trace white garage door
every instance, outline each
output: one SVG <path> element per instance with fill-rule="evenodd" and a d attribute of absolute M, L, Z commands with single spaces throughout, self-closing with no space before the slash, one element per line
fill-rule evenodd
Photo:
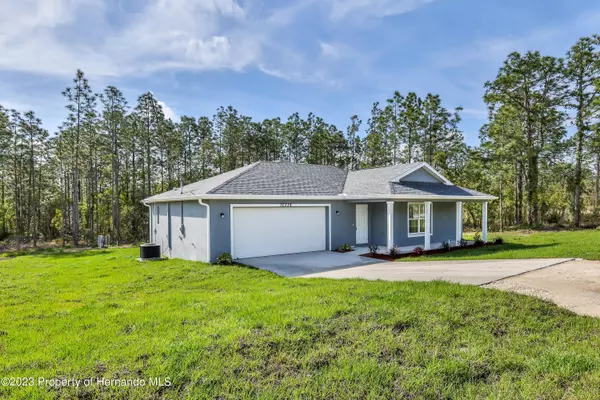
<path fill-rule="evenodd" d="M 232 249 L 234 258 L 243 258 L 326 250 L 326 207 L 305 207 L 299 206 L 297 207 L 233 207 L 233 237 Z"/>

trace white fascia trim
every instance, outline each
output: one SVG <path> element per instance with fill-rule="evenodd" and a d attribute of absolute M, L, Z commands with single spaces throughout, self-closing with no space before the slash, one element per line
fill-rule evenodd
<path fill-rule="evenodd" d="M 166 203 L 172 202 L 191 201 L 198 201 L 200 198 L 200 196 L 179 196 L 181 197 L 171 198 L 149 199 L 142 201 L 143 204 Z"/>
<path fill-rule="evenodd" d="M 301 200 L 345 200 L 347 196 L 343 195 L 320 196 L 310 195 L 303 196 L 301 195 L 224 195 L 207 194 L 198 196 L 203 199 L 216 200 L 281 200 L 285 202 Z"/>
<path fill-rule="evenodd" d="M 378 201 L 393 200 L 413 200 L 417 201 L 422 200 L 422 201 L 429 200 L 442 200 L 465 201 L 488 201 L 498 199 L 494 196 L 458 196 L 436 195 L 374 195 L 372 196 L 346 196 L 345 200 L 353 201 L 372 200 Z"/>
<path fill-rule="evenodd" d="M 164 199 L 160 199 L 149 201 L 143 204 L 164 203 L 186 201 L 213 200 L 280 200 L 284 202 L 304 200 L 312 200 L 327 201 L 342 200 L 355 201 L 359 200 L 363 201 L 376 200 L 374 201 L 397 200 L 441 200 L 466 201 L 490 201 L 498 199 L 494 196 L 458 196 L 436 195 L 392 195 L 388 194 L 372 195 L 349 195 L 345 194 L 330 196 L 273 195 L 222 195 L 207 194 L 187 197 Z"/>
<path fill-rule="evenodd" d="M 437 171 L 431 166 L 428 163 L 422 162 L 407 171 L 393 179 L 392 181 L 398 181 L 403 178 L 420 169 L 424 168 L 433 175 L 442 181 L 445 185 L 453 185 L 453 183 L 446 178 Z"/>

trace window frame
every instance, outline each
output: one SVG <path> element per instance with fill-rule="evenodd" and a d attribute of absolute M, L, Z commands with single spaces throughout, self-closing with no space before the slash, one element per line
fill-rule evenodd
<path fill-rule="evenodd" d="M 425 202 L 407 202 L 407 231 L 408 237 L 424 237 L 426 232 L 420 232 L 421 227 L 420 222 L 421 219 L 425 218 L 425 209 L 423 214 L 417 214 L 420 215 L 416 218 L 410 218 L 410 207 L 417 205 L 421 206 L 421 205 L 425 208 Z M 418 228 L 419 232 L 415 233 L 410 233 L 410 224 L 411 220 L 418 220 Z M 430 236 L 434 235 L 433 234 L 433 203 L 431 203 L 430 216 Z"/>

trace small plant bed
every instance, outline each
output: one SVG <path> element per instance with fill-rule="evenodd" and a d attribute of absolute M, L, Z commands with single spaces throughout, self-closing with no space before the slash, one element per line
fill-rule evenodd
<path fill-rule="evenodd" d="M 340 253 L 345 253 L 349 252 L 354 251 L 354 248 L 348 244 L 344 244 L 340 246 L 336 249 L 332 251 Z"/>
<path fill-rule="evenodd" d="M 457 250 L 471 249 L 476 248 L 501 245 L 503 243 L 492 242 L 484 243 L 476 243 L 457 247 L 443 248 L 428 250 L 427 251 L 420 247 L 415 248 L 412 252 L 408 253 L 401 253 L 395 252 L 393 256 L 389 254 L 381 253 L 372 253 L 372 252 L 359 255 L 362 257 L 365 257 L 388 261 L 394 261 L 398 259 L 407 258 L 420 257 L 424 255 L 433 255 L 451 252 Z"/>

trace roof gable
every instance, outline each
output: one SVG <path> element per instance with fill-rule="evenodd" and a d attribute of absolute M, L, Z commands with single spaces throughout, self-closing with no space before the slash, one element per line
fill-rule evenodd
<path fill-rule="evenodd" d="M 403 173 L 392 180 L 392 182 L 398 182 L 402 181 L 413 182 L 423 182 L 442 183 L 450 185 L 452 184 L 450 181 L 428 164 L 423 162 L 417 164 L 413 167 Z"/>

